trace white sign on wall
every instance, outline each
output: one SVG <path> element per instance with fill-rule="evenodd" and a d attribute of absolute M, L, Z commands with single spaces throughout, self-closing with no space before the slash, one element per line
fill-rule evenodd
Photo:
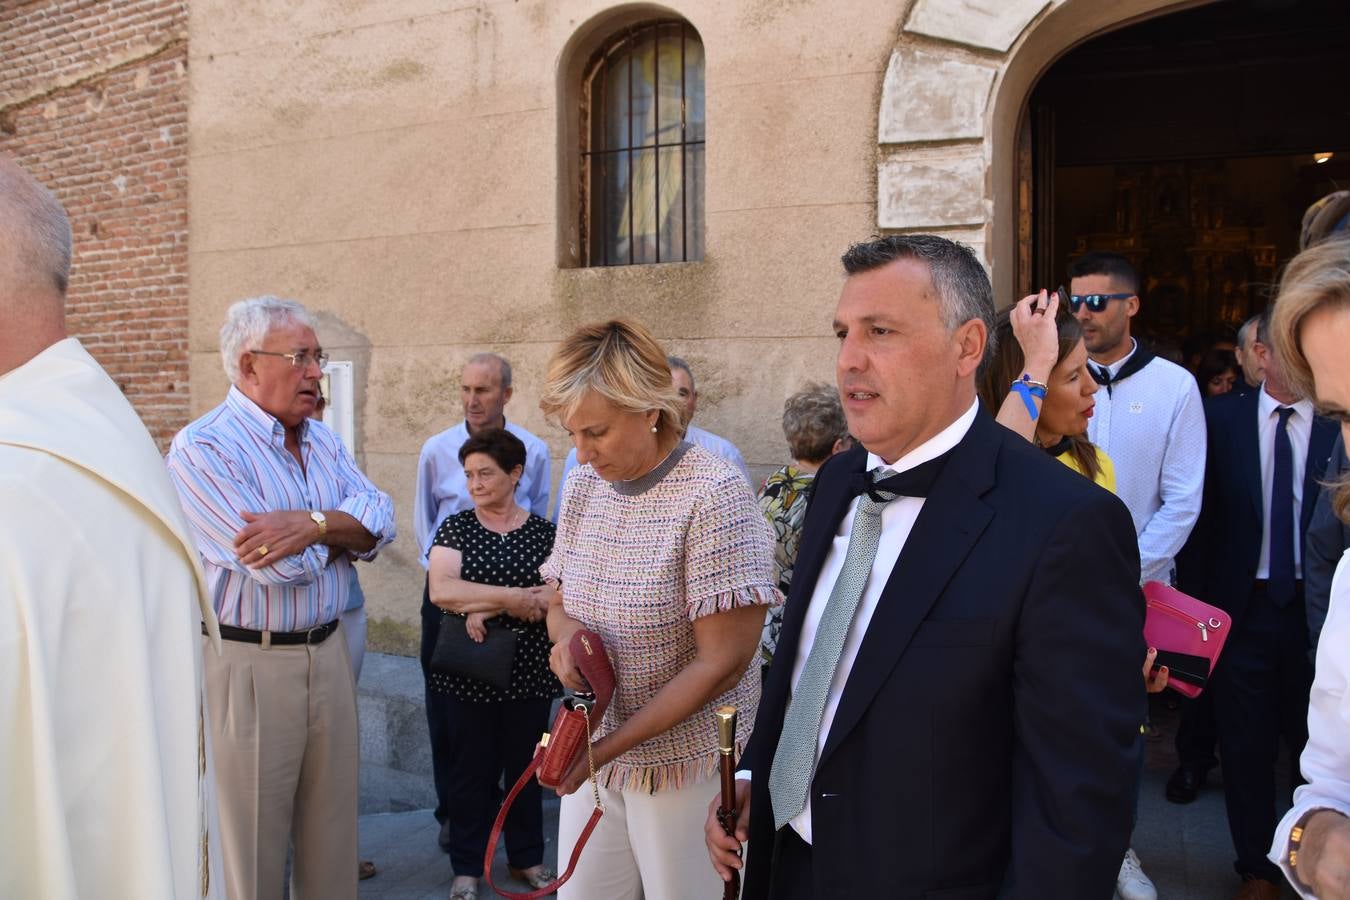
<path fill-rule="evenodd" d="M 352 361 L 340 361 L 332 360 L 325 366 L 322 385 L 327 404 L 324 416 L 324 423 L 339 436 L 350 453 L 355 454 L 355 425 L 354 416 L 353 365 Z"/>

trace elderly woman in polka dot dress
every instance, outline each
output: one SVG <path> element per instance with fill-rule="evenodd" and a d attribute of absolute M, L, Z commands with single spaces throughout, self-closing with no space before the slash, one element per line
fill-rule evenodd
<path fill-rule="evenodd" d="M 540 734 L 547 729 L 551 701 L 561 690 L 549 667 L 550 644 L 544 620 L 551 591 L 540 586 L 539 568 L 552 552 L 555 526 L 516 504 L 514 497 L 527 454 L 523 442 L 502 428 L 475 433 L 458 452 L 474 507 L 446 518 L 439 526 L 430 554 L 429 598 L 446 615 L 463 615 L 469 636 L 479 642 L 487 638 L 486 621 L 497 617 L 517 634 L 517 649 L 509 687 L 504 691 L 472 678 L 431 675 L 427 689 L 447 695 L 451 727 L 444 736 L 452 761 L 453 783 L 437 787 L 450 799 L 446 827 L 450 857 L 455 873 L 450 900 L 476 899 L 490 827 L 502 800 L 499 779 L 511 786 L 528 765 Z M 548 883 L 555 875 L 542 864 L 544 848 L 541 790 L 533 779 L 512 807 L 503 831 L 512 875 L 535 888 Z"/>

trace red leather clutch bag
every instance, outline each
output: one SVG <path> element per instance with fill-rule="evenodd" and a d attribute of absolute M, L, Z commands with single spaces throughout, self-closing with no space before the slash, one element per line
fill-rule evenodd
<path fill-rule="evenodd" d="M 1150 581 L 1143 586 L 1147 609 L 1144 633 L 1148 646 L 1158 650 L 1157 664 L 1169 666 L 1168 686 L 1190 698 L 1198 697 L 1205 687 L 1231 630 L 1231 617 L 1225 612 L 1158 581 Z"/>
<path fill-rule="evenodd" d="M 581 630 L 574 635 L 569 644 L 573 659 L 591 690 L 589 694 L 579 694 L 566 698 L 560 706 L 550 730 L 537 775 L 540 785 L 556 789 L 584 749 L 612 699 L 615 685 L 614 672 L 600 636 L 593 631 Z"/>
<path fill-rule="evenodd" d="M 485 852 L 484 871 L 489 884 L 498 895 L 519 900 L 535 900 L 552 894 L 571 877 L 583 848 L 603 814 L 593 764 L 589 770 L 596 805 L 573 848 L 566 870 L 548 885 L 529 892 L 510 892 L 497 887 L 493 881 L 492 870 L 496 847 L 509 810 L 515 799 L 531 777 L 537 777 L 541 785 L 556 789 L 583 751 L 589 754 L 590 740 L 613 696 L 615 685 L 614 672 L 600 636 L 593 631 L 579 630 L 568 644 L 574 661 L 591 690 L 565 698 L 548 733 L 544 735 L 530 764 L 508 793 L 493 824 Z"/>

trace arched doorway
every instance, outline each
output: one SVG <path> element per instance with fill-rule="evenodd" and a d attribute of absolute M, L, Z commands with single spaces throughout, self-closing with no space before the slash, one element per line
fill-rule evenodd
<path fill-rule="evenodd" d="M 1085 41 L 1058 59 L 1038 80 L 1024 106 L 1017 149 L 1017 289 L 1061 283 L 1069 259 L 1089 249 L 1114 249 L 1134 259 L 1145 281 L 1138 331 L 1170 342 L 1236 325 L 1264 304 L 1279 265 L 1296 251 L 1300 216 L 1308 204 L 1331 189 L 1350 187 L 1350 119 L 1345 101 L 1350 92 L 1350 7 L 1341 0 L 1229 0 L 1159 16 Z"/>

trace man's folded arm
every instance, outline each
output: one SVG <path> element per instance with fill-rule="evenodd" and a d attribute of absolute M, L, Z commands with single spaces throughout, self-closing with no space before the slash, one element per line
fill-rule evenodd
<path fill-rule="evenodd" d="M 320 544 L 311 545 L 301 553 L 278 559 L 270 565 L 251 568 L 238 559 L 234 547 L 234 537 L 246 524 L 242 512 L 268 513 L 267 503 L 253 486 L 228 460 L 209 444 L 198 443 L 172 451 L 165 461 L 194 534 L 198 549 L 205 562 L 241 573 L 260 583 L 281 586 L 311 584 L 319 575 L 328 561 L 328 548 Z"/>

